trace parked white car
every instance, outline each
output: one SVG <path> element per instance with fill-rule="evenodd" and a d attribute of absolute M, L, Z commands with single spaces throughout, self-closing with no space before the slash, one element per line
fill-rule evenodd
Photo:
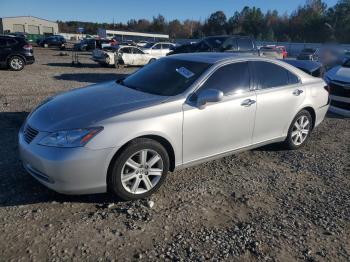
<path fill-rule="evenodd" d="M 139 66 L 143 66 L 147 64 L 155 61 L 158 57 L 158 56 L 152 54 L 148 54 L 144 52 L 144 51 L 137 47 L 129 46 L 125 47 L 123 47 L 119 49 L 118 54 L 118 64 L 129 65 Z"/>
<path fill-rule="evenodd" d="M 113 66 L 117 65 L 115 62 L 115 56 L 117 55 L 119 48 L 113 47 L 105 47 L 101 49 L 97 49 L 93 50 L 91 59 L 96 62 L 100 64 L 102 66 L 106 66 L 108 65 Z"/>
<path fill-rule="evenodd" d="M 150 54 L 158 58 L 166 56 L 175 46 L 175 44 L 168 42 L 160 42 L 158 43 L 150 43 L 144 46 L 142 49 L 146 54 Z"/>
<path fill-rule="evenodd" d="M 92 60 L 96 61 L 102 65 L 106 65 L 118 67 L 120 65 L 124 65 L 143 66 L 156 60 L 158 57 L 153 55 L 144 53 L 140 48 L 131 46 L 125 46 L 118 49 L 110 48 L 105 48 L 102 50 L 97 49 L 93 51 L 92 56 Z"/>

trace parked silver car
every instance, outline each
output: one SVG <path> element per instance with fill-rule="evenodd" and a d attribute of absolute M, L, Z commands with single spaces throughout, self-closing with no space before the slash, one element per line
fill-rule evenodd
<path fill-rule="evenodd" d="M 146 197 L 155 192 L 164 181 L 168 172 L 241 151 L 276 142 L 283 142 L 291 149 L 299 148 L 306 142 L 311 132 L 324 118 L 329 106 L 328 93 L 325 88 L 326 84 L 322 79 L 313 77 L 288 64 L 281 61 L 251 56 L 242 57 L 227 53 L 198 53 L 169 56 L 150 64 L 124 79 L 90 86 L 58 95 L 42 103 L 28 117 L 19 133 L 19 148 L 25 169 L 34 177 L 49 188 L 62 193 L 71 194 L 101 193 L 109 190 L 124 199 L 137 199 Z"/>

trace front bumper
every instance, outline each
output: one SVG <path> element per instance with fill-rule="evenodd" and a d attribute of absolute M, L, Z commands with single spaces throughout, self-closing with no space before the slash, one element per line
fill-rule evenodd
<path fill-rule="evenodd" d="M 104 57 L 92 57 L 91 59 L 96 62 L 102 64 L 109 64 L 109 60 L 108 62 L 107 59 Z"/>
<path fill-rule="evenodd" d="M 19 133 L 19 152 L 25 169 L 38 181 L 54 191 L 65 194 L 86 194 L 103 193 L 107 191 L 106 177 L 109 164 L 113 156 L 113 148 L 94 150 L 84 147 L 72 148 L 61 148 L 42 146 L 37 144 L 40 139 L 47 134 L 40 132 L 36 138 L 29 144 L 24 139 L 22 128 Z"/>
<path fill-rule="evenodd" d="M 347 117 L 350 117 L 350 98 L 348 97 L 343 97 L 339 96 L 331 95 L 331 102 L 330 111 L 337 114 Z"/>

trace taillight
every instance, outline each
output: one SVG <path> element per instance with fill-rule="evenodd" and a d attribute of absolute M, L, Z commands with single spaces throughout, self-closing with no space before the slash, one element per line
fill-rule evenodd
<path fill-rule="evenodd" d="M 331 86 L 327 85 L 323 87 L 325 88 L 324 89 L 330 94 L 330 90 L 331 92 L 330 88 L 330 87 Z"/>
<path fill-rule="evenodd" d="M 27 44 L 23 46 L 23 49 L 27 49 L 28 50 L 32 49 L 32 45 L 28 44 Z"/>

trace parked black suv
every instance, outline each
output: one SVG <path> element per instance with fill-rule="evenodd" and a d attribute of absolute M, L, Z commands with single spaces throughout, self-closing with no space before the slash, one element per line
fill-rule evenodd
<path fill-rule="evenodd" d="M 0 35 L 0 66 L 10 67 L 12 70 L 19 71 L 23 69 L 25 65 L 34 63 L 35 59 L 33 53 L 33 49 L 23 37 L 17 37 L 2 35 Z"/>
<path fill-rule="evenodd" d="M 247 53 L 256 55 L 260 54 L 256 46 L 254 39 L 250 38 L 251 37 L 232 35 L 234 36 L 213 36 L 207 37 L 203 39 L 199 42 L 194 44 L 185 44 L 177 47 L 171 52 L 168 55 L 183 53 L 206 52 L 226 52 L 243 53 Z"/>
<path fill-rule="evenodd" d="M 38 44 L 43 47 L 51 47 L 49 46 L 59 47 L 60 49 L 64 49 L 65 47 L 66 41 L 64 37 L 59 35 L 52 35 L 54 36 L 49 36 L 41 40 L 40 40 Z"/>

